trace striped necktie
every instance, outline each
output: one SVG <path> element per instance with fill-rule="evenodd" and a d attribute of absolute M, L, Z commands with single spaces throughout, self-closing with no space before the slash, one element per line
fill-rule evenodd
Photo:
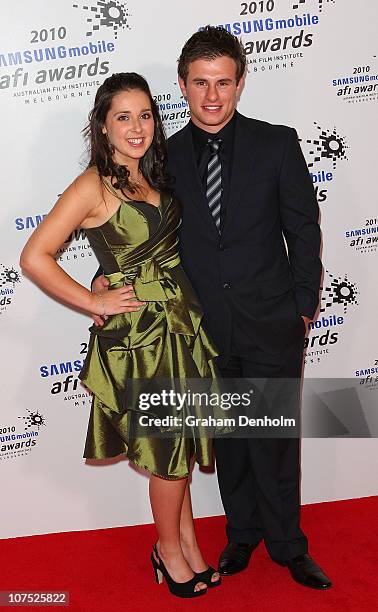
<path fill-rule="evenodd" d="M 221 162 L 219 152 L 222 143 L 222 139 L 209 139 L 208 144 L 210 151 L 210 157 L 207 168 L 206 193 L 209 209 L 219 233 L 220 231 L 220 220 L 221 201 L 222 189 Z"/>

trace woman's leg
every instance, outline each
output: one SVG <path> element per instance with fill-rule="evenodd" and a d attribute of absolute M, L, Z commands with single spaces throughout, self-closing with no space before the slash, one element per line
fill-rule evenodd
<path fill-rule="evenodd" d="M 194 526 L 192 507 L 189 483 L 187 479 L 181 512 L 180 523 L 180 531 L 181 547 L 185 558 L 194 572 L 200 572 L 204 571 L 208 568 L 208 564 L 204 560 L 198 544 L 196 538 Z M 219 573 L 215 572 L 212 577 L 212 581 L 215 581 L 219 580 Z"/>
<path fill-rule="evenodd" d="M 150 497 L 152 512 L 159 537 L 157 548 L 159 555 L 172 579 L 178 582 L 185 582 L 193 578 L 194 574 L 190 566 L 184 557 L 180 541 L 180 518 L 187 482 L 186 478 L 178 480 L 167 480 L 151 475 L 150 482 Z M 205 583 L 199 582 L 194 589 L 196 591 L 207 587 Z"/>

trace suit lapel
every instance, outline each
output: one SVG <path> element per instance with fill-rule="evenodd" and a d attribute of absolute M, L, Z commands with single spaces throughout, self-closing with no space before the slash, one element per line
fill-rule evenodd
<path fill-rule="evenodd" d="M 242 194 L 245 193 L 245 185 L 248 179 L 250 179 L 257 151 L 257 132 L 253 120 L 249 119 L 238 113 L 238 118 L 235 128 L 235 136 L 233 152 L 233 157 L 230 188 L 226 212 L 226 219 L 223 232 L 226 231 L 230 221 L 237 211 L 238 205 Z"/>
<path fill-rule="evenodd" d="M 197 207 L 206 224 L 214 234 L 215 236 L 219 237 L 218 232 L 213 219 L 209 210 L 208 204 L 201 180 L 199 174 L 194 151 L 193 141 L 190 128 L 190 123 L 182 131 L 180 142 L 176 144 L 179 145 L 181 154 L 176 157 L 176 164 L 178 168 L 178 174 L 180 182 L 185 182 L 186 190 L 189 195 L 188 199 Z"/>

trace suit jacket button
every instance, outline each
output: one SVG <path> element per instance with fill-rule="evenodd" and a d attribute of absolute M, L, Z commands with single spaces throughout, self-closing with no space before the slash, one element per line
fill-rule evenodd
<path fill-rule="evenodd" d="M 224 251 L 225 247 L 224 247 L 223 243 L 219 243 L 219 249 L 220 251 Z"/>
<path fill-rule="evenodd" d="M 223 284 L 223 289 L 227 289 L 226 290 L 231 288 L 231 287 L 230 283 L 226 282 L 224 283 Z"/>

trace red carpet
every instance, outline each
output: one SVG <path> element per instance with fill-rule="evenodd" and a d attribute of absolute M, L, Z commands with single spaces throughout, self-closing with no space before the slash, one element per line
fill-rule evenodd
<path fill-rule="evenodd" d="M 236 576 L 224 579 L 222 586 L 195 600 L 180 600 L 169 595 L 166 585 L 155 585 L 149 559 L 151 544 L 156 537 L 153 525 L 19 538 L 0 541 L 2 564 L 0 578 L 0 590 L 70 590 L 71 602 L 69 608 L 59 608 L 77 612 L 138 612 L 187 610 L 225 612 L 230 610 L 239 611 L 269 612 L 277 609 L 281 612 L 326 612 L 330 611 L 351 612 L 371 611 L 378 609 L 377 575 L 378 571 L 378 496 L 356 500 L 310 505 L 303 508 L 303 526 L 310 539 L 311 547 L 310 552 L 333 580 L 335 586 L 327 592 L 320 592 L 297 585 L 289 577 L 288 570 L 271 562 L 263 545 L 253 554 L 249 568 Z M 209 562 L 215 566 L 219 552 L 225 543 L 223 516 L 197 520 L 197 531 L 200 542 Z M 42 610 L 34 606 L 20 609 L 31 610 Z"/>

